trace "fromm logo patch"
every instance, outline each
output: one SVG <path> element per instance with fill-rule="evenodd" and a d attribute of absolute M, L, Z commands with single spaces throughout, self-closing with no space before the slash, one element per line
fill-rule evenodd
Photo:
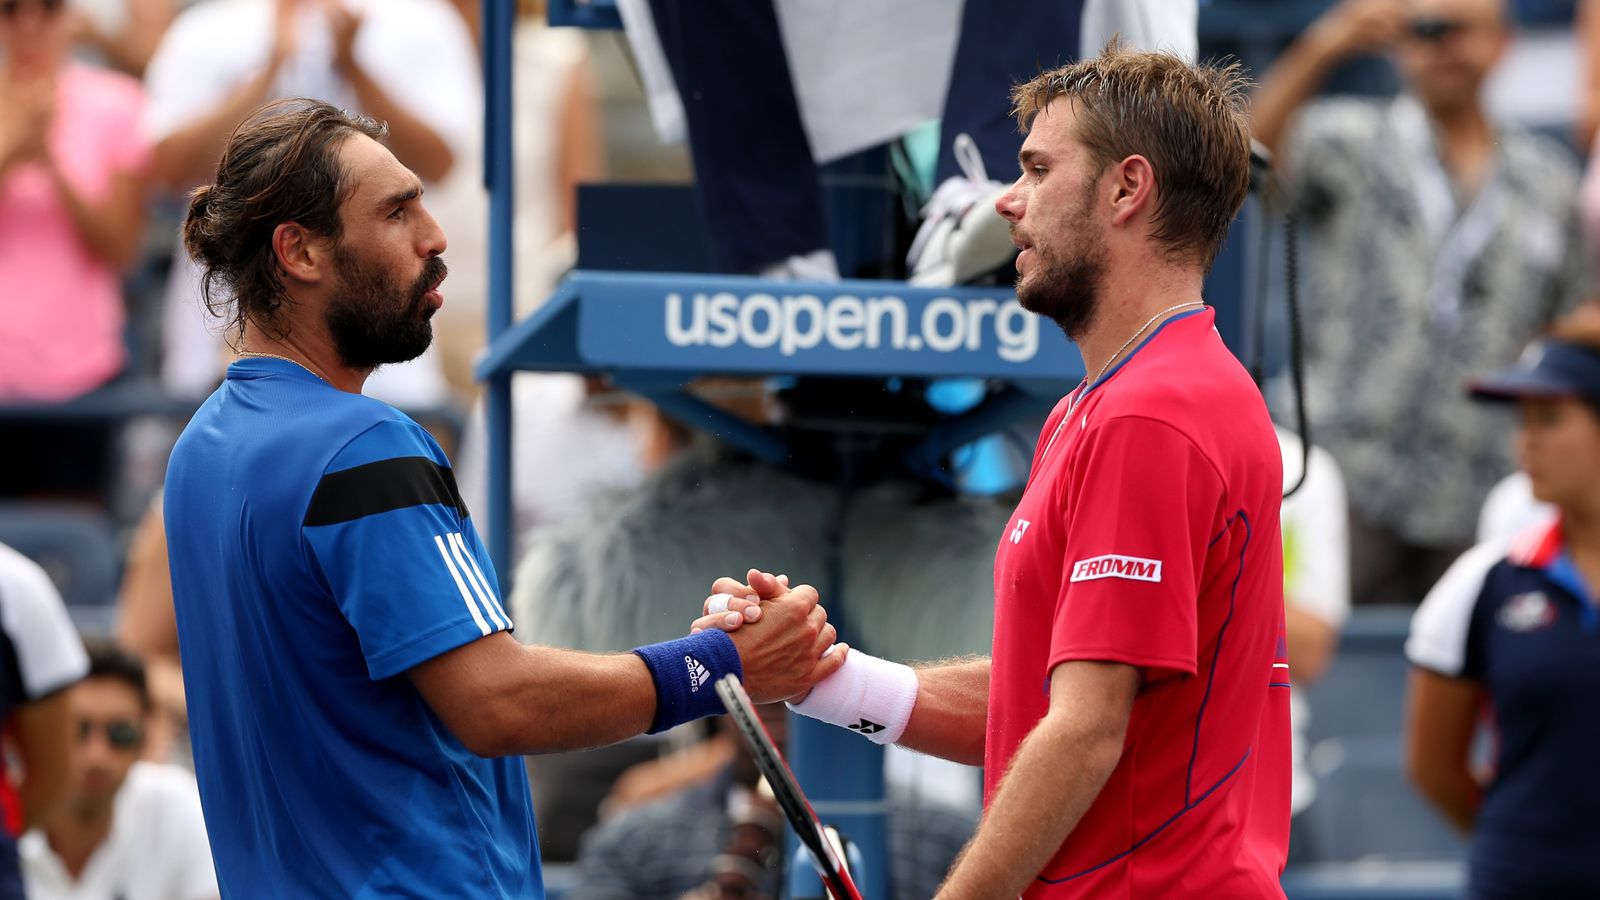
<path fill-rule="evenodd" d="M 1162 564 L 1159 560 L 1109 554 L 1077 561 L 1073 566 L 1070 581 L 1074 583 L 1105 578 L 1113 578 L 1160 583 Z"/>

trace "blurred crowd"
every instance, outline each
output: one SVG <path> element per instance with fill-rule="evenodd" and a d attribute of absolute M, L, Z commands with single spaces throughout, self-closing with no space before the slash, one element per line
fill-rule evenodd
<path fill-rule="evenodd" d="M 367 391 L 423 420 L 455 457 L 469 508 L 485 506 L 484 434 L 472 364 L 484 343 L 487 270 L 479 3 L 469 0 L 0 0 L 0 426 L 8 461 L 0 478 L 0 550 L 0 710 L 16 736 L 7 767 L 29 817 L 15 823 L 30 897 L 202 898 L 217 892 L 187 758 L 184 704 L 158 491 L 165 455 L 186 413 L 215 386 L 233 353 L 202 302 L 196 267 L 175 243 L 181 198 L 213 172 L 223 140 L 251 110 L 276 97 L 318 97 L 388 122 L 390 149 L 426 183 L 426 203 L 448 234 L 450 272 L 431 350 L 417 361 L 380 370 Z M 1488 636 L 1497 621 L 1534 632 L 1558 620 L 1557 590 L 1573 595 L 1586 635 L 1597 621 L 1584 526 L 1600 513 L 1600 385 L 1577 375 L 1541 396 L 1584 400 L 1574 407 L 1539 406 L 1525 385 L 1481 390 L 1479 398 L 1522 401 L 1521 421 L 1468 395 L 1468 382 L 1515 364 L 1536 337 L 1600 355 L 1594 264 L 1600 256 L 1600 166 L 1586 165 L 1600 121 L 1600 3 L 1528 4 L 1565 47 L 1572 109 L 1553 126 L 1491 109 L 1487 86 L 1528 41 L 1503 0 L 1339 0 L 1255 73 L 1255 136 L 1275 162 L 1265 209 L 1294 217 L 1301 237 L 1306 399 L 1314 447 L 1282 428 L 1286 488 L 1305 483 L 1284 505 L 1286 593 L 1292 679 L 1304 689 L 1329 672 L 1353 605 L 1422 605 L 1407 652 L 1415 668 L 1407 755 L 1422 795 L 1469 834 L 1496 776 L 1477 765 L 1472 739 L 1486 704 L 1502 710 L 1538 680 L 1504 683 L 1507 648 Z M 576 897 L 762 896 L 771 891 L 782 823 L 737 740 L 714 733 L 611 750 L 602 762 L 532 763 L 543 845 L 554 860 L 575 861 Z M 607 104 L 629 96 L 626 120 L 644 121 L 643 100 L 615 44 L 547 24 L 542 2 L 521 0 L 514 39 L 518 316 L 546 297 L 577 256 L 577 186 L 616 175 L 685 176 L 684 159 L 643 133 L 602 134 Z M 517 375 L 515 524 L 522 539 L 582 513 L 591 497 L 635 490 L 700 439 L 597 378 Z M 28 512 L 47 502 L 99 510 L 117 553 L 116 625 L 70 620 L 45 571 L 3 545 L 29 538 Z M 976 792 L 916 786 L 891 797 L 890 833 L 898 895 L 927 896 L 973 827 Z M 738 270 L 778 277 L 839 277 L 838 264 L 809 237 L 760 244 L 751 229 L 723 222 L 711 204 L 711 234 L 730 234 Z M 929 216 L 965 220 L 1006 174 L 969 163 L 938 168 L 964 184 L 928 183 Z M 1496 565 L 1546 571 L 1563 558 L 1577 574 L 1502 596 L 1491 591 Z M 708 387 L 724 407 L 771 422 L 773 398 L 757 383 Z M 690 156 L 702 182 L 736 177 L 696 124 L 690 109 Z M 1305 761 L 1306 696 L 1297 692 L 1296 814 L 1313 805 L 1317 784 Z M 1550 763 L 1532 746 L 1518 748 L 1518 773 Z M 1293 859 L 1316 860 L 1315 839 L 1296 830 Z M 965 260 L 909 267 L 964 279 Z M 1531 533 L 1546 541 L 1546 556 L 1511 551 Z M 1524 76 L 1508 91 L 1541 95 L 1540 75 Z M 667 34 L 673 76 L 693 70 Z M 1508 614 L 1493 604 L 1538 593 Z M 1580 715 L 1578 698 L 1549 715 Z"/>

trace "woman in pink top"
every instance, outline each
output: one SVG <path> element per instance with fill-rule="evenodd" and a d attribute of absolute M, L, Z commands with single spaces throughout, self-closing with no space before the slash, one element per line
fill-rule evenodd
<path fill-rule="evenodd" d="M 66 400 L 88 392 L 117 377 L 125 365 L 120 270 L 133 261 L 140 246 L 143 205 L 142 176 L 149 152 L 138 128 L 144 98 L 138 82 L 124 75 L 75 63 L 68 58 L 69 38 L 63 0 L 0 0 L 0 157 L 0 402 Z"/>

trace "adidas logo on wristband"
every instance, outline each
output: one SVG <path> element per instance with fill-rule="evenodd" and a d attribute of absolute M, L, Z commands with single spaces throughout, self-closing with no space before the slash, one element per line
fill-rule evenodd
<path fill-rule="evenodd" d="M 849 730 L 865 735 L 875 734 L 884 730 L 886 726 L 872 722 L 863 718 L 858 723 L 847 726 Z"/>
<path fill-rule="evenodd" d="M 710 679 L 710 672 L 704 665 L 691 656 L 685 655 L 684 660 L 687 666 L 692 692 L 697 692 L 699 688 Z"/>

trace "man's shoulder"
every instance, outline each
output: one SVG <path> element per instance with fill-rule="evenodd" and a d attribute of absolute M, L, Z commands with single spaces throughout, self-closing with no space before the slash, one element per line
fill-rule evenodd
<path fill-rule="evenodd" d="M 1506 170 L 1519 185 L 1542 190 L 1553 196 L 1559 196 L 1564 204 L 1570 204 L 1580 176 L 1580 163 L 1574 151 L 1566 144 L 1549 134 L 1533 130 L 1517 124 L 1507 124 L 1499 126 L 1499 142 L 1507 163 Z"/>
<path fill-rule="evenodd" d="M 448 468 L 449 462 L 441 448 L 427 430 L 403 412 L 381 401 L 361 396 L 353 399 L 338 421 L 338 427 L 330 437 L 329 444 L 333 451 L 329 464 L 331 470 L 394 458 L 422 456 Z"/>
<path fill-rule="evenodd" d="M 449 465 L 441 450 L 426 430 L 400 411 L 376 399 L 327 388 L 313 397 L 296 393 L 305 385 L 269 386 L 265 390 L 289 392 L 248 397 L 224 396 L 228 384 L 204 403 L 178 440 L 169 458 L 167 482 L 169 506 L 193 511 L 188 502 L 212 503 L 217 471 L 245 468 L 253 472 L 252 489 L 287 496 L 310 490 L 328 473 L 383 460 L 406 457 L 425 457 L 441 465 Z M 264 406 L 282 410 L 266 416 L 260 410 Z M 198 489 L 192 498 L 184 486 Z"/>
<path fill-rule="evenodd" d="M 1222 483 L 1235 487 L 1254 481 L 1256 475 L 1282 471 L 1280 453 L 1263 397 L 1251 378 L 1213 330 L 1203 334 L 1185 335 L 1190 339 L 1176 343 L 1132 371 L 1116 391 L 1110 391 L 1104 403 L 1087 415 L 1086 429 L 1118 429 L 1130 448 L 1147 451 L 1145 463 L 1169 464 L 1175 461 L 1171 454 L 1181 453 L 1206 462 Z"/>
<path fill-rule="evenodd" d="M 1198 321 L 1146 348 L 1129 360 L 1127 370 L 1108 382 L 1105 401 L 1095 415 L 1103 423 L 1112 419 L 1140 419 L 1190 435 L 1234 428 L 1238 422 L 1218 412 L 1233 413 L 1244 407 L 1265 417 L 1265 404 L 1252 380 L 1212 327 L 1200 328 Z"/>

